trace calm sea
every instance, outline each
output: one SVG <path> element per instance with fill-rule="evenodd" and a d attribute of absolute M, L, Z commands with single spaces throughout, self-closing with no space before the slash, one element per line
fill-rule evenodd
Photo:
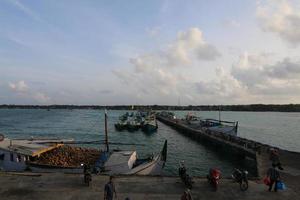
<path fill-rule="evenodd" d="M 140 131 L 134 132 L 117 132 L 114 127 L 114 123 L 118 120 L 119 116 L 127 111 L 108 111 L 109 121 L 109 142 L 139 144 L 137 145 L 112 145 L 111 149 L 115 148 L 137 150 L 140 157 L 159 152 L 163 145 L 165 139 L 168 139 L 168 158 L 165 170 L 165 175 L 176 175 L 179 161 L 184 160 L 188 168 L 188 172 L 193 175 L 205 175 L 210 167 L 219 167 L 224 175 L 229 175 L 234 167 L 246 168 L 251 171 L 252 166 L 247 163 L 242 163 L 235 157 L 228 155 L 223 155 L 191 139 L 187 138 L 171 128 L 161 123 L 158 124 L 159 127 L 157 132 L 152 134 L 146 134 Z M 104 140 L 104 110 L 51 110 L 49 111 L 41 109 L 0 109 L 0 132 L 11 138 L 48 137 L 72 138 L 79 141 Z M 239 125 L 238 136 L 277 146 L 284 149 L 300 152 L 300 113 L 266 112 L 222 112 L 220 117 L 224 120 L 228 120 L 239 121 Z M 204 118 L 219 118 L 218 112 L 201 111 L 192 113 Z M 176 111 L 177 115 L 182 117 L 188 112 Z M 90 145 L 96 148 L 104 148 L 104 145 Z"/>

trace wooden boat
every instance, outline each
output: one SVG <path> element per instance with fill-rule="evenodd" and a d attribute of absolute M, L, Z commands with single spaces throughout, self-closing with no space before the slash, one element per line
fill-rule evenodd
<path fill-rule="evenodd" d="M 142 159 L 139 159 L 136 151 L 114 151 L 109 153 L 105 152 L 100 158 L 98 162 L 98 166 L 95 168 L 101 169 L 101 173 L 112 175 L 120 174 L 133 175 L 159 175 L 162 173 L 162 169 L 164 168 L 167 156 L 167 141 L 166 139 L 162 150 L 159 154 Z"/>
<path fill-rule="evenodd" d="M 129 114 L 127 111 L 126 113 L 122 115 L 119 117 L 119 120 L 116 124 L 115 122 L 115 126 L 116 130 L 121 131 L 127 129 L 127 123 L 129 115 Z"/>
<path fill-rule="evenodd" d="M 119 122 L 115 124 L 115 126 L 116 130 L 121 131 L 125 130 L 126 128 L 127 130 L 127 121 L 119 121 Z"/>
<path fill-rule="evenodd" d="M 149 116 L 145 119 L 145 120 L 142 125 L 142 131 L 149 133 L 151 133 L 157 130 L 158 128 L 158 127 L 155 115 L 151 115 Z"/>
<path fill-rule="evenodd" d="M 29 169 L 33 171 L 46 172 L 50 169 L 58 168 L 64 171 L 74 172 L 76 167 L 72 166 L 71 168 L 59 166 L 55 166 L 34 164 L 32 161 L 37 160 L 43 155 L 56 150 L 64 146 L 64 143 L 69 142 L 73 142 L 73 139 L 64 139 L 44 138 L 40 138 L 20 139 L 16 139 L 12 140 L 12 139 L 5 138 L 4 140 L 0 142 L 0 168 L 4 171 L 23 171 Z"/>
<path fill-rule="evenodd" d="M 238 122 L 236 121 L 227 121 L 221 120 L 221 115 L 219 111 L 219 119 L 204 119 L 195 115 L 195 114 L 189 112 L 185 117 L 186 118 L 180 119 L 189 126 L 194 128 L 195 129 L 201 129 L 205 131 L 207 130 L 231 135 L 237 135 L 238 127 Z M 173 114 L 175 113 L 167 112 L 161 112 L 159 115 L 163 117 L 168 118 L 172 120 L 176 120 L 176 116 Z"/>
<path fill-rule="evenodd" d="M 200 124 L 201 128 L 207 129 L 213 131 L 222 133 L 232 135 L 237 135 L 238 126 L 238 122 L 227 121 L 212 119 L 202 119 L 204 120 L 200 120 Z"/>
<path fill-rule="evenodd" d="M 136 131 L 141 127 L 141 124 L 134 119 L 130 119 L 132 120 L 127 121 L 127 130 L 131 132 Z"/>
<path fill-rule="evenodd" d="M 149 133 L 155 132 L 158 128 L 158 126 L 156 120 L 145 120 L 144 124 L 142 126 L 142 131 Z"/>

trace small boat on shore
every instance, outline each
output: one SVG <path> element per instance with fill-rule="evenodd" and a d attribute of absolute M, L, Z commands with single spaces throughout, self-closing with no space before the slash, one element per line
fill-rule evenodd
<path fill-rule="evenodd" d="M 156 155 L 154 155 L 144 158 L 138 158 L 136 151 L 118 151 L 118 150 L 107 153 L 108 152 L 103 152 L 98 163 L 99 164 L 96 168 L 100 169 L 100 173 L 112 175 L 120 174 L 133 175 L 160 175 L 165 164 L 167 157 L 167 141 L 165 141 L 162 151 Z"/>
<path fill-rule="evenodd" d="M 94 163 L 100 153 L 99 150 L 84 148 L 77 147 L 66 145 L 64 143 L 71 143 L 76 142 L 72 139 L 43 138 L 17 139 L 12 139 L 4 138 L 0 143 L 0 170 L 7 171 L 23 171 L 27 170 L 35 172 L 65 172 L 80 173 L 82 170 L 81 163 L 86 162 Z"/>

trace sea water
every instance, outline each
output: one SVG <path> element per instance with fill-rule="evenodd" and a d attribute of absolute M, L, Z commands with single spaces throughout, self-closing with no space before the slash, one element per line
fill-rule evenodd
<path fill-rule="evenodd" d="M 178 171 L 179 162 L 184 160 L 189 174 L 201 176 L 206 175 L 210 167 L 216 167 L 220 168 L 224 176 L 229 176 L 234 167 L 245 168 L 254 173 L 254 166 L 249 162 L 241 162 L 241 160 L 233 155 L 225 155 L 211 148 L 184 136 L 165 124 L 158 122 L 158 128 L 157 132 L 151 134 L 147 134 L 141 131 L 131 132 L 123 131 L 119 132 L 115 130 L 114 125 L 118 120 L 118 117 L 127 111 L 122 111 L 108 110 L 108 123 L 109 141 L 118 144 L 114 145 L 110 145 L 110 149 L 137 150 L 139 157 L 147 156 L 161 151 L 164 141 L 168 139 L 168 152 L 167 161 L 164 172 L 165 175 L 177 175 Z M 0 132 L 9 138 L 22 138 L 27 139 L 31 137 L 47 137 L 72 138 L 79 141 L 87 141 L 104 140 L 104 110 L 58 109 L 49 110 L 43 109 L 0 109 Z M 243 137 L 283 148 L 288 150 L 300 152 L 300 113 L 266 112 L 221 112 L 221 119 L 229 121 L 239 121 L 238 136 Z M 200 117 L 219 119 L 219 112 L 211 111 L 198 111 L 192 113 Z M 86 145 L 94 148 L 105 149 L 103 144 L 94 144 L 92 145 Z M 188 111 L 174 111 L 178 117 L 183 117 Z"/>

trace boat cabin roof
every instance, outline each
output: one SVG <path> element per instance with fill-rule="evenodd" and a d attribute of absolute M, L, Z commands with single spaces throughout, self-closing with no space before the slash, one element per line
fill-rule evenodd
<path fill-rule="evenodd" d="M 4 140 L 0 142 L 0 149 L 7 151 L 8 151 L 21 154 L 23 155 L 32 156 L 37 156 L 41 154 L 42 153 L 46 152 L 63 145 L 64 144 L 39 144 L 38 141 L 28 140 L 13 140 L 6 138 Z"/>

